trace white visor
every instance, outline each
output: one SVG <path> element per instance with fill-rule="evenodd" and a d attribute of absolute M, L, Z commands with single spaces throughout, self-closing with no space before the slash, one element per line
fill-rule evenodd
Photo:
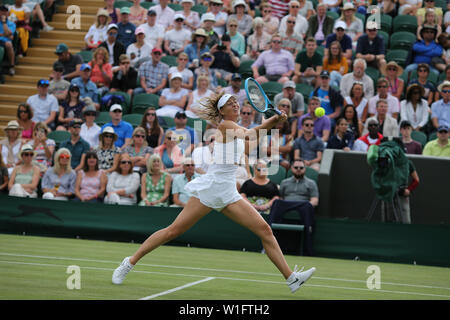
<path fill-rule="evenodd" d="M 218 104 L 217 106 L 219 110 L 224 106 L 231 97 L 233 97 L 233 95 L 231 94 L 225 94 L 219 99 Z"/>

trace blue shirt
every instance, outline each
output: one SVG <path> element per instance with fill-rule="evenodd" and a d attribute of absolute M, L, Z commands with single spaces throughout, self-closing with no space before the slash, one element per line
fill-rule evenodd
<path fill-rule="evenodd" d="M 72 144 L 72 143 L 70 139 L 61 143 L 60 148 L 66 148 L 70 151 L 72 156 L 71 159 L 71 165 L 72 169 L 74 169 L 80 164 L 82 155 L 90 150 L 90 146 L 89 143 L 84 140 L 80 137 L 80 139 L 76 142 L 78 143 Z"/>
<path fill-rule="evenodd" d="M 170 129 L 167 129 L 172 131 L 177 135 L 178 139 L 178 147 L 183 150 L 183 154 L 191 144 L 195 144 L 194 145 L 198 143 L 198 137 L 194 129 L 188 126 L 187 126 L 183 129 L 176 129 L 176 127 L 168 128 Z"/>
<path fill-rule="evenodd" d="M 125 121 L 120 121 L 118 125 L 116 127 L 112 122 L 106 123 L 106 124 L 102 126 L 101 131 L 102 133 L 105 127 L 111 127 L 115 130 L 113 131 L 118 135 L 118 139 L 115 142 L 115 146 L 119 148 L 121 148 L 125 143 L 125 139 L 130 138 L 131 140 L 133 132 L 133 128 L 131 124 Z"/>
<path fill-rule="evenodd" d="M 438 120 L 439 126 L 444 125 L 445 125 L 450 128 L 450 102 L 446 103 L 444 103 L 443 99 L 440 100 L 435 102 L 431 105 L 431 109 L 432 113 L 431 118 L 437 118 Z"/>
<path fill-rule="evenodd" d="M 199 59 L 200 61 L 200 57 L 202 54 L 210 51 L 210 49 L 208 45 L 207 45 L 202 49 L 200 51 L 200 56 L 198 56 L 197 55 L 197 45 L 194 43 L 190 43 L 192 44 L 189 44 L 185 47 L 184 52 L 188 55 L 189 61 L 190 64 L 195 59 Z"/>
<path fill-rule="evenodd" d="M 314 136 L 308 141 L 304 138 L 304 134 L 302 136 L 295 139 L 293 147 L 294 150 L 299 149 L 301 158 L 305 160 L 312 160 L 316 158 L 317 158 L 317 152 L 323 152 L 324 148 L 324 145 L 322 140 L 318 137 Z"/>
<path fill-rule="evenodd" d="M 192 195 L 188 192 L 185 189 L 185 185 L 189 182 L 187 179 L 185 174 L 181 174 L 174 177 L 172 187 L 172 194 L 179 194 L 179 200 L 184 203 L 187 203 L 189 199 Z M 191 181 L 200 175 L 196 174 L 198 173 L 193 173 L 195 174 L 191 177 Z"/>
<path fill-rule="evenodd" d="M 344 37 L 340 40 L 339 40 L 342 50 L 343 54 L 347 49 L 352 49 L 352 40 L 348 35 L 344 34 Z M 329 49 L 331 44 L 333 41 L 337 41 L 337 36 L 335 33 L 331 33 L 333 34 L 328 35 L 326 39 L 326 48 L 328 48 Z"/>
<path fill-rule="evenodd" d="M 0 39 L 0 43 L 5 42 L 10 42 L 13 41 L 9 38 L 4 36 L 3 31 L 4 27 L 2 22 L 0 22 L 0 35 L 1 33 Z M 16 30 L 16 26 L 14 22 L 7 20 L 6 24 L 7 24 L 8 29 L 14 34 Z"/>
<path fill-rule="evenodd" d="M 136 26 L 133 24 L 129 22 L 127 24 L 123 24 L 122 22 L 118 24 L 118 33 L 117 40 L 121 42 L 125 47 L 126 48 L 131 44 L 135 42 L 136 42 L 136 38 L 135 33 Z"/>
<path fill-rule="evenodd" d="M 73 79 L 72 79 L 71 83 L 77 85 L 80 89 L 80 96 L 83 98 L 87 97 L 91 98 L 94 103 L 98 103 L 99 102 L 97 86 L 90 80 L 86 83 L 84 83 L 81 77 L 77 77 Z"/>
<path fill-rule="evenodd" d="M 58 191 L 62 193 L 70 193 L 68 192 L 74 193 L 75 189 L 76 175 L 73 170 L 68 173 L 66 173 L 60 177 L 54 171 L 54 167 L 50 167 L 45 173 L 42 179 L 42 183 L 41 184 L 43 189 L 53 189 L 57 183 L 59 186 Z"/>
<path fill-rule="evenodd" d="M 324 90 L 319 87 L 318 91 L 317 92 L 317 97 L 320 99 L 321 103 L 321 107 L 325 109 L 325 114 L 328 115 L 333 113 L 335 111 L 334 110 L 331 106 L 330 98 L 329 96 L 329 92 Z M 313 90 L 310 94 L 310 99 L 313 95 L 314 91 Z"/>
<path fill-rule="evenodd" d="M 430 44 L 426 45 L 426 43 L 422 40 L 423 41 L 418 41 L 414 44 L 412 48 L 414 56 L 414 62 L 412 63 L 416 64 L 425 63 L 431 65 L 431 59 L 434 57 L 441 57 L 443 53 L 443 49 L 440 45 L 433 41 Z"/>

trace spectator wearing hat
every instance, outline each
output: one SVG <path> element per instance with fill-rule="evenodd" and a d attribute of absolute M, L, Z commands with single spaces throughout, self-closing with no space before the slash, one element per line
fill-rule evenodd
<path fill-rule="evenodd" d="M 37 84 L 37 89 L 38 93 L 29 97 L 27 100 L 27 104 L 31 106 L 34 115 L 32 119 L 35 122 L 45 122 L 48 127 L 54 130 L 56 126 L 55 119 L 56 121 L 56 114 L 58 111 L 58 102 L 55 96 L 48 94 L 49 80 L 44 79 L 40 79 Z"/>
<path fill-rule="evenodd" d="M 287 25 L 284 31 L 279 31 L 282 38 L 282 48 L 292 53 L 293 57 L 296 57 L 298 53 L 302 50 L 304 41 L 303 40 L 303 35 L 297 32 L 294 28 L 296 21 L 295 17 L 289 15 L 286 21 Z"/>
<path fill-rule="evenodd" d="M 180 3 L 183 8 L 183 10 L 174 13 L 183 15 L 184 19 L 183 28 L 187 29 L 187 30 L 192 32 L 199 28 L 201 24 L 200 17 L 199 13 L 191 10 L 194 4 L 194 0 L 181 0 Z"/>
<path fill-rule="evenodd" d="M 307 37 L 305 47 L 307 48 L 296 55 L 295 62 L 295 67 L 294 76 L 292 80 L 297 83 L 301 83 L 304 82 L 310 85 L 315 86 L 318 78 L 323 68 L 323 60 L 322 55 L 317 52 L 317 44 L 316 40 L 312 37 Z"/>
<path fill-rule="evenodd" d="M 440 125 L 437 129 L 437 139 L 428 142 L 425 146 L 423 151 L 423 155 L 429 156 L 444 157 L 450 157 L 450 149 L 449 130 L 448 126 L 444 125 Z"/>
<path fill-rule="evenodd" d="M 232 48 L 231 36 L 225 33 L 222 37 L 222 44 L 220 45 L 217 44 L 212 47 L 210 53 L 214 56 L 213 63 L 211 66 L 212 69 L 219 73 L 221 78 L 226 80 L 230 82 L 232 74 L 237 72 L 239 68 L 240 64 L 239 54 L 236 50 Z"/>
<path fill-rule="evenodd" d="M 419 63 L 417 69 L 417 78 L 411 79 L 408 84 L 408 86 L 413 85 L 411 84 L 416 84 L 420 85 L 423 89 L 423 94 L 422 98 L 428 101 L 428 106 L 439 99 L 439 93 L 434 83 L 429 80 L 428 79 L 430 72 L 430 66 L 425 63 Z"/>
<path fill-rule="evenodd" d="M 377 24 L 373 21 L 369 21 L 366 26 L 366 33 L 358 38 L 356 50 L 356 58 L 364 59 L 368 66 L 378 69 L 384 68 L 386 64 L 385 55 L 386 52 L 385 47 L 384 38 L 377 33 Z"/>
<path fill-rule="evenodd" d="M 192 90 L 194 86 L 194 76 L 193 72 L 189 69 L 187 67 L 188 61 L 189 59 L 187 54 L 183 51 L 184 52 L 180 52 L 177 56 L 177 65 L 169 68 L 169 78 L 175 73 L 179 73 L 182 75 L 183 79 L 181 87 L 189 90 Z"/>
<path fill-rule="evenodd" d="M 54 95 L 57 99 L 59 103 L 63 101 L 66 97 L 70 86 L 70 82 L 64 79 L 63 78 L 64 66 L 58 61 L 53 64 L 53 72 L 51 76 L 51 79 L 49 84 L 48 93 Z"/>
<path fill-rule="evenodd" d="M 439 85 L 438 90 L 443 98 L 433 103 L 431 107 L 432 115 L 431 113 L 431 118 L 433 126 L 436 129 L 441 126 L 445 126 L 450 127 L 450 82 L 446 81 Z"/>
<path fill-rule="evenodd" d="M 14 35 L 16 31 L 16 24 L 8 18 L 8 9 L 3 3 L 0 7 L 0 46 L 4 47 L 7 56 L 9 61 L 9 73 L 12 77 L 15 73 L 15 68 L 14 70 L 15 62 L 15 56 L 14 47 L 12 42 L 14 38 Z"/>
<path fill-rule="evenodd" d="M 424 131 L 428 121 L 431 110 L 426 100 L 422 98 L 424 93 L 424 88 L 417 84 L 414 84 L 408 87 L 405 99 L 401 101 L 400 106 L 400 120 L 408 120 L 414 131 Z"/>
<path fill-rule="evenodd" d="M 352 49 L 352 41 L 351 37 L 346 34 L 347 26 L 345 22 L 341 21 L 337 21 L 334 27 L 335 32 L 330 34 L 326 38 L 326 43 L 324 52 L 324 56 L 329 56 L 328 54 L 331 45 L 334 41 L 338 41 L 341 47 L 341 53 L 343 57 L 345 57 L 349 65 L 351 65 L 352 55 L 353 54 Z"/>
<path fill-rule="evenodd" d="M 160 25 L 157 21 L 157 14 L 153 7 L 147 12 L 147 22 L 138 26 L 143 29 L 145 34 L 145 41 L 149 46 L 151 48 L 162 48 L 163 42 L 163 36 L 165 32 L 164 26 Z"/>
<path fill-rule="evenodd" d="M 42 178 L 42 183 L 43 199 L 52 200 L 59 200 L 66 201 L 74 195 L 76 179 L 76 174 L 70 164 L 72 155 L 68 149 L 62 147 L 55 153 L 54 162 L 54 166 L 48 169 Z"/>
<path fill-rule="evenodd" d="M 274 98 L 274 104 L 278 106 L 281 99 L 286 98 L 291 102 L 291 108 L 292 116 L 299 117 L 303 115 L 306 110 L 304 103 L 304 98 L 301 93 L 296 91 L 296 85 L 294 81 L 288 81 L 283 84 L 282 92 L 278 93 Z"/>
<path fill-rule="evenodd" d="M 113 127 L 114 131 L 117 136 L 117 138 L 115 142 L 115 146 L 122 149 L 129 145 L 131 143 L 131 139 L 133 131 L 133 128 L 131 124 L 127 122 L 122 120 L 123 113 L 122 108 L 120 104 L 113 104 L 110 108 L 109 113 L 112 121 L 102 126 L 102 133 L 106 127 Z"/>
<path fill-rule="evenodd" d="M 90 80 L 97 86 L 99 95 L 102 96 L 109 91 L 109 87 L 112 80 L 112 66 L 109 62 L 109 54 L 106 48 L 100 47 L 94 50 L 92 60 L 88 63 L 92 68 Z"/>
<path fill-rule="evenodd" d="M 330 76 L 330 85 L 334 87 L 339 88 L 341 79 L 348 71 L 349 64 L 351 64 L 351 62 L 347 60 L 343 52 L 340 42 L 336 40 L 331 43 L 329 49 L 326 50 L 325 56 L 323 60 L 323 70 L 329 72 Z"/>
<path fill-rule="evenodd" d="M 118 28 L 118 33 L 117 40 L 123 44 L 126 49 L 127 49 L 129 45 L 130 45 L 136 41 L 136 37 L 135 33 L 136 27 L 134 24 L 129 21 L 130 8 L 128 7 L 124 7 L 120 9 L 120 22 L 117 24 Z"/>
<path fill-rule="evenodd" d="M 230 85 L 229 86 L 224 88 L 223 92 L 234 95 L 236 98 L 240 106 L 241 105 L 242 106 L 247 98 L 247 96 L 244 89 L 243 90 L 241 86 L 242 82 L 242 76 L 238 73 L 234 73 L 231 77 Z"/>
<path fill-rule="evenodd" d="M 83 110 L 86 104 L 81 98 L 80 88 L 76 85 L 71 84 L 69 88 L 68 94 L 65 100 L 61 104 L 59 108 L 58 121 L 59 124 L 56 130 L 60 130 L 64 131 L 68 129 L 69 125 L 72 120 L 77 120 L 82 121 L 83 114 Z"/>
<path fill-rule="evenodd" d="M 210 12 L 206 12 L 208 13 L 203 14 L 201 18 L 201 28 L 203 28 L 207 36 L 207 45 L 211 48 L 216 44 L 220 44 L 220 39 L 219 35 L 215 32 L 213 28 L 216 21 L 215 18 L 214 14 Z"/>
<path fill-rule="evenodd" d="M 314 96 L 309 99 L 308 106 L 308 112 L 299 118 L 298 123 L 297 137 L 301 137 L 303 133 L 303 119 L 308 118 L 312 119 L 313 123 L 312 127 L 314 135 L 322 140 L 322 142 L 327 142 L 330 136 L 331 128 L 330 118 L 326 116 L 318 117 L 314 114 L 316 109 L 321 106 L 321 101 L 318 97 Z"/>
<path fill-rule="evenodd" d="M 167 129 L 173 131 L 176 137 L 178 142 L 178 146 L 182 151 L 183 155 L 187 156 L 191 154 L 195 146 L 199 143 L 199 139 L 196 131 L 191 127 L 187 125 L 187 116 L 184 111 L 180 111 L 176 113 L 174 118 L 175 126 Z"/>
<path fill-rule="evenodd" d="M 408 120 L 403 120 L 400 124 L 400 132 L 403 144 L 405 148 L 405 152 L 408 154 L 414 154 L 421 155 L 422 153 L 422 145 L 418 142 L 413 140 L 411 136 L 411 134 L 413 130 L 413 128 L 411 124 Z"/>
<path fill-rule="evenodd" d="M 159 99 L 159 106 L 160 108 L 156 110 L 157 117 L 162 117 L 166 116 L 169 117 L 174 118 L 178 111 L 183 111 L 185 106 L 187 102 L 189 91 L 186 89 L 181 87 L 182 81 L 182 75 L 179 73 L 174 73 L 171 77 L 169 83 L 170 87 L 162 89 L 161 95 Z"/>
<path fill-rule="evenodd" d="M 103 129 L 99 136 L 99 146 L 93 150 L 96 152 L 98 157 L 99 169 L 104 170 L 108 175 L 116 169 L 118 165 L 119 157 L 120 153 L 120 149 L 114 144 L 118 137 L 111 125 Z"/>
<path fill-rule="evenodd" d="M 106 40 L 107 36 L 107 29 L 109 21 L 109 14 L 106 9 L 100 8 L 97 12 L 96 19 L 93 25 L 92 24 L 84 38 L 87 49 L 94 49 L 98 47 L 102 42 Z"/>
<path fill-rule="evenodd" d="M 364 98 L 368 99 L 374 96 L 374 85 L 373 80 L 364 72 L 367 68 L 367 64 L 365 60 L 361 58 L 358 58 L 353 61 L 353 72 L 345 74 L 342 78 L 340 84 L 340 91 L 343 96 L 349 96 L 352 87 L 355 82 L 359 82 L 363 84 L 364 94 Z"/>
<path fill-rule="evenodd" d="M 214 62 L 214 57 L 210 52 L 206 52 L 201 55 L 200 60 L 200 66 L 194 70 L 194 75 L 197 77 L 201 75 L 205 75 L 209 77 L 210 87 L 211 90 L 215 90 L 217 88 L 218 84 L 217 79 L 219 75 L 220 77 L 220 73 L 215 71 L 215 69 L 212 69 L 211 66 Z"/>
<path fill-rule="evenodd" d="M 129 22 L 133 23 L 136 27 L 140 26 L 146 22 L 146 19 L 147 9 L 146 9 L 140 5 L 141 0 L 132 0 L 133 4 L 130 8 L 129 18 Z"/>
<path fill-rule="evenodd" d="M 390 94 L 388 91 L 389 82 L 384 78 L 382 77 L 377 80 L 377 95 L 376 95 L 369 99 L 368 104 L 368 111 L 369 117 L 376 115 L 376 105 L 378 100 L 383 99 L 387 101 L 388 105 L 388 114 L 392 117 L 397 120 L 399 116 L 400 112 L 400 103 L 398 99 Z"/>
<path fill-rule="evenodd" d="M 140 27 L 136 28 L 135 32 L 136 38 L 136 42 L 132 43 L 127 47 L 126 54 L 129 58 L 132 67 L 137 68 L 143 63 L 151 59 L 151 52 L 153 47 L 150 43 L 145 41 L 146 35 L 144 29 L 141 25 Z M 119 58 L 119 65 L 120 63 L 120 56 Z"/>
<path fill-rule="evenodd" d="M 399 127 L 396 119 L 391 116 L 388 111 L 388 101 L 385 99 L 379 99 L 376 103 L 376 112 L 374 116 L 367 118 L 364 127 L 362 134 L 366 134 L 369 130 L 369 120 L 376 119 L 379 125 L 378 128 L 380 133 L 385 137 L 399 137 Z"/>
<path fill-rule="evenodd" d="M 8 184 L 9 194 L 10 196 L 21 197 L 37 198 L 37 188 L 39 183 L 40 177 L 40 171 L 38 166 L 34 165 L 33 160 L 36 154 L 32 147 L 26 144 L 21 147 L 19 158 L 22 163 L 13 168 Z"/>
<path fill-rule="evenodd" d="M 312 37 L 316 40 L 318 45 L 320 45 L 325 41 L 327 36 L 333 32 L 334 20 L 326 14 L 327 9 L 327 5 L 324 3 L 319 3 L 316 9 L 318 14 L 311 16 L 308 20 L 308 29 L 305 37 Z"/>
<path fill-rule="evenodd" d="M 247 3 L 243 0 L 235 0 L 232 4 L 233 9 L 234 13 L 228 16 L 227 23 L 232 19 L 236 19 L 237 27 L 236 31 L 246 38 L 249 36 L 252 30 L 252 25 L 253 19 L 247 12 Z"/>
<path fill-rule="evenodd" d="M 83 64 L 80 68 L 80 77 L 74 78 L 71 82 L 72 85 L 76 85 L 80 91 L 80 96 L 84 101 L 87 97 L 93 102 L 97 110 L 101 109 L 100 108 L 99 100 L 98 95 L 98 90 L 96 84 L 90 80 L 92 68 L 89 64 Z"/>
<path fill-rule="evenodd" d="M 132 97 L 133 91 L 136 87 L 136 83 L 138 78 L 138 74 L 135 68 L 131 66 L 130 58 L 126 54 L 122 54 L 119 58 L 119 66 L 113 73 L 113 77 L 110 88 L 110 92 L 121 91 L 126 92 Z"/>
<path fill-rule="evenodd" d="M 384 136 L 379 132 L 379 121 L 375 118 L 368 118 L 366 124 L 367 122 L 367 133 L 366 133 L 356 140 L 353 146 L 352 151 L 367 152 L 369 147 L 372 145 L 379 145 Z"/>
<path fill-rule="evenodd" d="M 64 43 L 59 43 L 56 48 L 55 53 L 58 57 L 58 61 L 63 65 L 63 78 L 68 81 L 70 81 L 74 78 L 80 76 L 80 68 L 83 63 L 82 57 L 77 54 L 73 54 L 69 51 L 69 47 Z"/>
<path fill-rule="evenodd" d="M 18 155 L 20 151 L 22 145 L 21 132 L 23 128 L 21 128 L 16 120 L 10 120 L 4 130 L 6 134 L 6 138 L 0 141 L 1 151 L 1 155 L 4 163 L 8 169 L 8 173 L 10 176 L 15 165 L 19 163 Z"/>
<path fill-rule="evenodd" d="M 256 60 L 260 54 L 264 51 L 269 49 L 269 44 L 271 37 L 264 29 L 264 20 L 260 17 L 256 17 L 253 21 L 253 28 L 254 32 L 248 37 L 247 42 L 247 51 L 245 55 L 241 57 L 241 61 L 248 60 Z"/>
<path fill-rule="evenodd" d="M 90 144 L 90 150 L 96 149 L 99 144 L 99 137 L 101 130 L 100 126 L 99 126 L 94 122 L 97 115 L 97 112 L 94 106 L 90 105 L 83 109 L 83 113 L 84 121 L 81 126 L 80 137 Z"/>
<path fill-rule="evenodd" d="M 406 64 L 405 72 L 409 73 L 417 69 L 419 63 L 424 63 L 430 65 L 430 71 L 439 76 L 439 71 L 432 66 L 432 59 L 436 57 L 438 58 L 442 56 L 443 52 L 441 45 L 435 42 L 436 39 L 437 29 L 434 25 L 424 25 L 421 31 L 421 36 L 423 40 L 417 40 L 413 45 L 409 54 Z"/>
<path fill-rule="evenodd" d="M 115 24 L 110 24 L 107 29 L 107 39 L 98 46 L 103 47 L 107 49 L 109 54 L 109 63 L 113 66 L 119 66 L 119 59 L 120 55 L 126 53 L 126 48 L 121 42 L 117 40 L 118 34 L 118 26 Z"/>
<path fill-rule="evenodd" d="M 403 68 L 396 63 L 398 62 L 393 61 L 389 61 L 384 67 L 380 69 L 381 74 L 387 79 L 388 83 L 388 92 L 393 96 L 400 100 L 402 95 L 405 84 L 404 80 L 399 77 L 403 74 Z"/>
<path fill-rule="evenodd" d="M 289 13 L 281 19 L 280 24 L 278 29 L 280 34 L 284 34 L 286 31 L 288 26 L 291 25 L 295 33 L 300 35 L 303 39 L 308 29 L 308 22 L 304 16 L 299 13 L 300 9 L 300 4 L 297 0 L 293 0 L 289 2 Z"/>
<path fill-rule="evenodd" d="M 294 64 L 294 60 L 291 53 L 281 48 L 282 39 L 279 34 L 272 35 L 271 44 L 271 49 L 262 53 L 252 65 L 253 77 L 260 83 L 271 81 L 276 81 L 282 83 L 288 81 L 293 74 L 295 66 Z M 266 71 L 266 75 L 260 76 L 258 69 L 262 66 L 264 66 Z"/>
<path fill-rule="evenodd" d="M 351 38 L 352 42 L 352 47 L 356 49 L 357 41 L 364 31 L 364 27 L 363 23 L 360 18 L 355 17 L 356 9 L 352 2 L 346 2 L 343 7 L 341 13 L 341 17 L 335 21 L 334 28 L 335 30 L 339 22 L 344 22 L 346 27 L 345 30 L 346 34 Z"/>
<path fill-rule="evenodd" d="M 225 32 L 225 28 L 226 22 L 228 19 L 228 15 L 226 12 L 222 11 L 223 4 L 222 0 L 209 0 L 208 4 L 209 8 L 209 12 L 213 14 L 216 21 L 214 24 L 214 31 L 220 36 L 221 36 L 226 33 Z"/>
<path fill-rule="evenodd" d="M 65 148 L 69 150 L 71 154 L 71 162 L 70 164 L 72 169 L 76 171 L 82 169 L 82 165 L 84 161 L 85 153 L 90 150 L 90 146 L 88 142 L 87 142 L 80 136 L 82 121 L 78 119 L 74 119 L 69 124 L 69 131 L 71 135 L 69 139 L 61 143 L 60 148 Z"/>
<path fill-rule="evenodd" d="M 191 43 L 185 47 L 184 52 L 188 55 L 189 61 L 189 68 L 194 69 L 199 66 L 199 62 L 201 55 L 210 51 L 210 47 L 208 45 L 208 36 L 203 28 L 199 28 L 192 34 L 191 39 Z"/>
<path fill-rule="evenodd" d="M 172 56 L 176 56 L 180 53 L 184 51 L 185 47 L 189 44 L 191 37 L 191 32 L 183 27 L 184 20 L 184 16 L 178 13 L 174 15 L 174 19 L 173 21 L 174 27 L 165 33 L 164 38 L 164 49 L 168 54 Z"/>
<path fill-rule="evenodd" d="M 156 22 L 164 27 L 167 32 L 169 28 L 172 24 L 174 20 L 175 11 L 169 7 L 168 6 L 169 0 L 159 0 L 159 4 L 156 5 L 151 8 L 157 13 L 157 20 Z"/>
<path fill-rule="evenodd" d="M 160 94 L 162 89 L 166 87 L 169 67 L 168 65 L 160 61 L 162 56 L 162 50 L 156 47 L 152 49 L 151 57 L 151 61 L 147 61 L 140 65 L 138 72 L 141 88 L 136 88 L 133 93 L 136 95 L 140 93 L 147 93 Z"/>
<path fill-rule="evenodd" d="M 329 71 L 323 70 L 320 75 L 320 86 L 310 93 L 310 98 L 314 96 L 318 97 L 321 101 L 320 106 L 325 109 L 325 114 L 331 121 L 332 126 L 334 126 L 335 120 L 340 116 L 343 104 L 343 98 L 339 91 L 330 86 L 330 76 Z"/>
<path fill-rule="evenodd" d="M 33 130 L 33 134 L 32 139 L 27 143 L 32 147 L 36 154 L 35 153 L 34 161 L 38 166 L 42 176 L 49 167 L 51 167 L 53 159 L 53 154 L 55 150 L 56 144 L 53 139 L 48 138 L 49 129 L 43 122 L 38 122 L 35 126 Z"/>

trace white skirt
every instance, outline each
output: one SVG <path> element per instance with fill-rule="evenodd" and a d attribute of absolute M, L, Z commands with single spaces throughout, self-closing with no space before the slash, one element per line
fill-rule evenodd
<path fill-rule="evenodd" d="M 201 203 L 208 207 L 216 210 L 220 212 L 227 206 L 242 199 L 242 196 L 238 193 L 236 185 L 236 174 L 233 172 L 215 172 L 214 168 L 210 168 L 207 173 L 198 177 L 186 184 L 185 189 L 188 192 L 193 196 L 199 199 Z"/>

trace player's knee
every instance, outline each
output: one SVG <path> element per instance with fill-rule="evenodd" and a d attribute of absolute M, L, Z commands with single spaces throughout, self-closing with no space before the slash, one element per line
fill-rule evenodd
<path fill-rule="evenodd" d="M 264 239 L 271 238 L 273 235 L 272 229 L 271 229 L 270 225 L 266 223 L 262 223 L 259 227 L 258 233 L 259 233 L 260 238 Z"/>
<path fill-rule="evenodd" d="M 166 233 L 167 241 L 173 240 L 174 239 L 181 235 L 183 232 L 181 229 L 175 226 L 169 226 L 168 228 L 167 226 Z"/>

